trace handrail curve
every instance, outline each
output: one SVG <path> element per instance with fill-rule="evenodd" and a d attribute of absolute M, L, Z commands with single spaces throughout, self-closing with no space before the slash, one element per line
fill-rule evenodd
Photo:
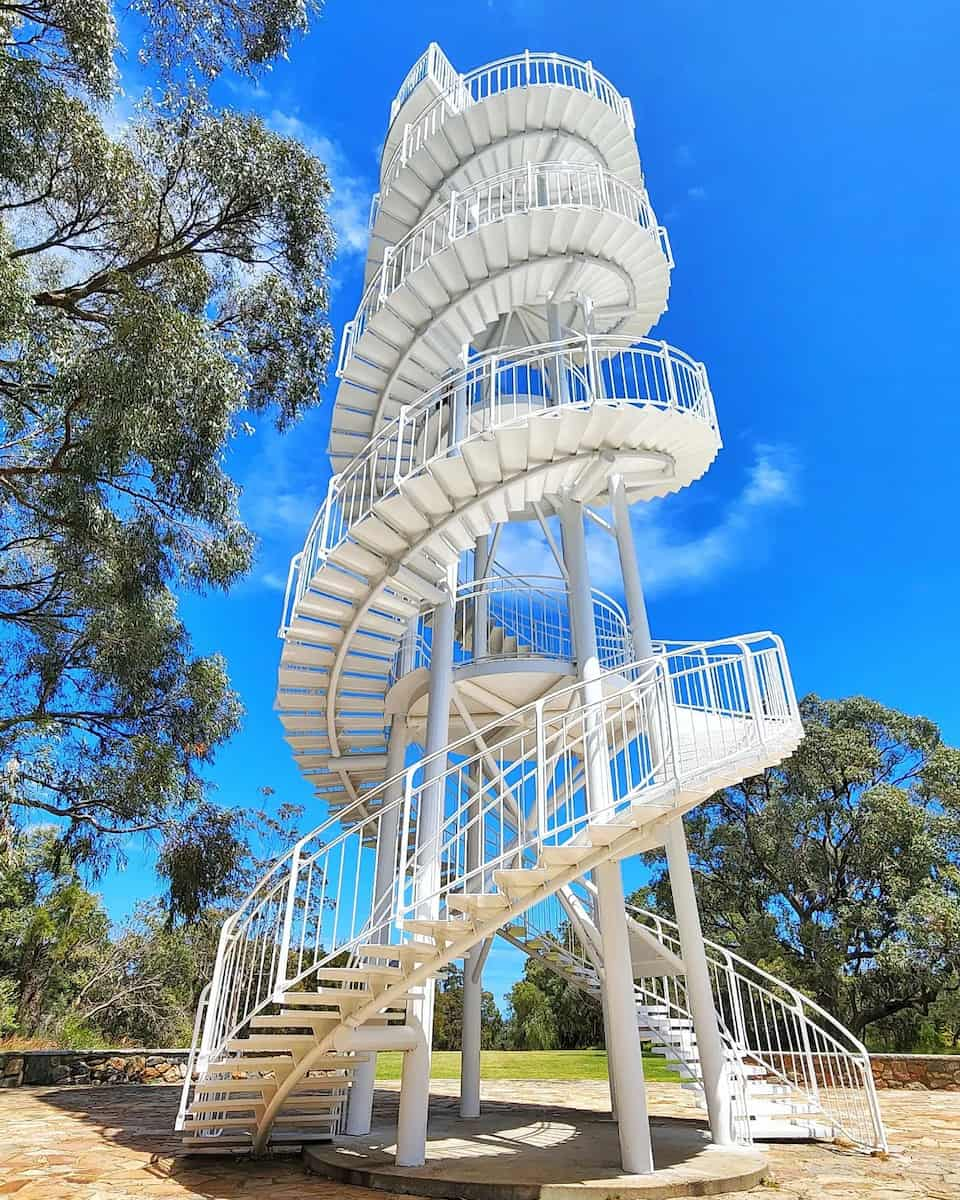
<path fill-rule="evenodd" d="M 720 442 L 714 403 L 704 365 L 664 342 L 607 335 L 579 335 L 505 354 L 495 350 L 480 355 L 424 394 L 416 403 L 402 408 L 328 484 L 327 497 L 313 518 L 302 549 L 292 561 L 281 631 L 282 636 L 317 569 L 383 499 L 398 494 L 403 484 L 427 469 L 431 463 L 461 451 L 466 441 L 486 438 L 496 430 L 554 414 L 560 409 L 589 409 L 595 404 L 624 405 L 682 414 L 702 423 Z"/>
<path fill-rule="evenodd" d="M 535 86 L 565 86 L 593 96 L 604 104 L 633 131 L 634 121 L 631 102 L 620 93 L 606 76 L 596 70 L 591 63 L 553 52 L 526 52 L 522 54 L 507 56 L 461 75 L 452 75 L 442 66 L 436 77 L 442 90 L 413 124 L 405 126 L 399 145 L 381 170 L 381 191 L 385 191 L 396 179 L 409 160 L 450 118 L 458 116 L 468 107 L 509 90 Z M 433 64 L 429 48 L 408 73 L 391 110 L 390 128 L 403 102 L 421 79 L 427 77 Z M 450 67 L 449 61 L 442 55 L 444 65 Z"/>
<path fill-rule="evenodd" d="M 888 1149 L 867 1050 L 862 1043 L 831 1014 L 799 990 L 718 943 L 704 937 L 714 1001 L 730 1064 L 739 1063 L 741 1080 L 748 1065 L 756 1063 L 784 1085 L 795 1090 L 858 1148 L 870 1151 Z M 598 967 L 576 923 L 576 908 L 591 911 L 597 893 L 593 884 L 584 877 L 526 913 L 523 936 L 511 935 L 508 940 L 529 954 L 534 954 L 568 980 L 594 994 L 599 990 Z M 653 1014 L 665 1007 L 670 1019 L 691 1019 L 683 978 L 667 973 L 635 980 L 638 1004 L 651 1011 L 647 1018 L 650 1029 L 659 1030 L 665 1050 L 675 1051 L 673 1027 Z M 683 961 L 678 924 L 661 914 L 627 903 L 627 915 L 649 931 L 664 948 Z M 749 1132 L 735 1113 L 738 1136 Z"/>
<path fill-rule="evenodd" d="M 457 637 L 453 664 L 455 668 L 471 663 L 528 656 L 573 662 L 573 651 L 568 586 L 561 577 L 541 575 L 518 576 L 501 569 L 487 577 L 458 584 L 454 600 L 454 620 Z M 622 607 L 602 590 L 593 588 L 593 609 L 600 665 L 610 669 L 625 666 L 633 657 L 628 622 Z M 436 608 L 423 609 L 409 624 L 397 649 L 387 688 L 410 672 L 431 665 L 431 641 L 424 635 L 433 622 Z M 490 649 L 490 640 L 497 627 L 505 636 L 516 639 L 519 645 L 513 653 Z"/>
<path fill-rule="evenodd" d="M 796 701 L 784 682 L 782 642 L 772 634 L 756 634 L 730 642 L 689 644 L 683 664 L 664 654 L 600 675 L 611 684 L 600 710 L 585 698 L 580 681 L 558 691 L 561 712 L 545 711 L 542 699 L 518 709 L 506 735 L 499 717 L 485 726 L 489 739 L 481 753 L 471 733 L 376 787 L 302 838 L 266 873 L 222 929 L 196 1062 L 201 1074 L 248 1023 L 289 989 L 364 940 L 403 941 L 400 922 L 412 913 L 443 906 L 452 892 L 492 888 L 493 871 L 547 844 L 564 844 L 594 820 L 608 817 L 642 797 L 673 796 L 686 780 L 799 735 Z M 398 838 L 399 868 L 383 895 L 373 895 L 369 886 L 370 857 L 383 838 Z M 602 807 L 590 796 L 580 766 L 598 738 L 603 740 L 602 761 L 610 763 L 610 782 Z M 425 797 L 437 788 L 455 804 L 441 806 L 440 828 L 425 833 L 416 819 Z M 480 866 L 467 866 L 467 844 L 479 822 L 483 852 Z M 706 722 L 708 735 L 686 739 L 685 728 L 696 732 Z"/>
<path fill-rule="evenodd" d="M 461 192 L 453 193 L 447 201 L 431 210 L 395 244 L 386 248 L 383 260 L 363 294 L 354 317 L 345 324 L 336 373 L 341 378 L 370 321 L 386 306 L 391 295 L 405 285 L 409 277 L 456 241 L 515 215 L 548 208 L 591 209 L 615 214 L 649 232 L 660 243 L 661 233 L 645 190 L 596 165 L 544 162 L 510 169 L 482 181 Z"/>

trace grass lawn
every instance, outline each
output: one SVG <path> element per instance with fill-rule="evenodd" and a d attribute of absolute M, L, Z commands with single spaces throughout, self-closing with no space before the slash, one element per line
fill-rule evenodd
<path fill-rule="evenodd" d="M 600 1050 L 574 1050 L 570 1051 L 482 1051 L 481 1056 L 481 1079 L 603 1080 L 607 1078 L 607 1054 Z M 460 1052 L 434 1051 L 432 1058 L 431 1076 L 435 1079 L 460 1079 Z M 644 1054 L 644 1077 L 650 1082 L 675 1082 L 679 1077 L 661 1058 Z M 382 1052 L 377 1058 L 377 1079 L 382 1080 L 398 1080 L 400 1076 L 401 1052 Z"/>

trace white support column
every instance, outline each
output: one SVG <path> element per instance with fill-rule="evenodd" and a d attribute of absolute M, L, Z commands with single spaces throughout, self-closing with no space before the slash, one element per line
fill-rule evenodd
<path fill-rule="evenodd" d="M 558 358 L 554 356 L 551 360 L 549 372 L 551 399 L 553 405 L 563 405 L 569 403 L 569 382 L 564 368 Z M 563 340 L 564 336 L 558 305 L 552 301 L 546 304 L 546 312 L 548 328 L 548 339 L 550 343 L 557 343 Z"/>
<path fill-rule="evenodd" d="M 454 635 L 454 613 L 453 590 L 448 579 L 447 598 L 434 609 L 432 638 L 429 698 L 424 758 L 431 759 L 424 768 L 420 806 L 417 816 L 418 879 L 415 897 L 417 919 L 436 919 L 439 911 L 440 853 L 437 837 L 442 826 L 444 791 L 443 776 L 447 763 L 442 751 L 449 741 L 449 718 L 452 690 Z M 414 1144 L 414 1132 L 409 1132 L 402 1151 L 406 1161 L 401 1163 L 400 1135 L 398 1130 L 398 1165 L 419 1165 L 413 1161 L 419 1153 L 419 1163 L 424 1162 L 429 1092 L 430 1059 L 432 1043 L 435 979 L 429 978 L 411 996 L 413 1015 L 422 1028 L 425 1041 L 426 1068 L 422 1063 L 407 1065 L 414 1052 L 406 1054 L 401 1085 L 401 1106 L 407 1113 L 406 1130 L 419 1131 L 419 1151 Z"/>
<path fill-rule="evenodd" d="M 641 1045 L 638 1028 L 633 975 L 620 866 L 618 862 L 607 862 L 595 868 L 594 875 L 598 892 L 598 922 L 602 943 L 607 1024 L 607 1049 L 612 1093 L 616 1098 L 622 1167 L 627 1173 L 646 1174 L 654 1170 L 644 1082 Z M 603 697 L 581 504 L 565 499 L 560 506 L 564 558 L 569 577 L 571 620 L 574 645 L 585 703 L 602 703 Z M 587 731 L 584 761 L 588 787 L 588 802 L 592 810 L 603 809 L 609 802 L 609 770 L 601 721 L 596 740 Z"/>
<path fill-rule="evenodd" d="M 608 993 L 602 968 L 597 972 L 601 985 L 601 996 L 602 1018 L 605 1042 L 608 1053 L 608 1063 L 610 1058 L 611 1050 L 608 1043 L 610 1036 L 610 1021 L 607 998 Z M 618 1121 L 618 1109 L 616 1089 L 616 1071 L 608 1068 L 608 1081 L 611 1105 L 611 1116 L 614 1121 Z"/>
<path fill-rule="evenodd" d="M 459 454 L 459 443 L 466 437 L 467 427 L 468 401 L 467 386 L 466 382 L 462 382 L 459 386 L 455 388 L 451 402 L 449 424 L 449 451 L 451 455 Z M 469 344 L 464 344 L 461 349 L 460 360 L 461 367 L 465 368 L 469 361 Z"/>
<path fill-rule="evenodd" d="M 404 1052 L 403 1056 L 397 1130 L 397 1150 L 395 1160 L 397 1167 L 419 1167 L 425 1164 L 428 1105 L 422 1102 L 423 1097 L 429 1097 L 430 1066 L 430 1039 L 415 1016 L 407 1021 L 419 1030 L 419 1037 L 415 1047 Z"/>
<path fill-rule="evenodd" d="M 722 1146 L 734 1144 L 730 1082 L 711 984 L 682 818 L 678 818 L 666 827 L 664 842 L 668 865 L 670 882 L 680 939 L 688 1002 L 693 1022 L 713 1143 Z"/>
<path fill-rule="evenodd" d="M 609 488 L 612 518 L 618 547 L 634 654 L 639 660 L 652 657 L 652 646 L 646 607 L 624 483 L 622 476 L 615 474 L 610 477 Z"/>
<path fill-rule="evenodd" d="M 480 1114 L 480 1064 L 481 1042 L 483 943 L 477 943 L 464 958 L 461 1055 L 460 1117 L 464 1119 L 478 1118 Z M 482 891 L 481 866 L 481 831 L 479 822 L 483 776 L 482 767 L 477 767 L 476 784 L 471 776 L 468 786 L 475 792 L 476 800 L 470 806 L 470 824 L 467 831 L 466 864 L 469 875 L 466 884 L 467 892 L 476 893 Z"/>
<path fill-rule="evenodd" d="M 463 989 L 463 1009 L 461 1051 L 460 1115 L 464 1120 L 480 1117 L 480 1066 L 482 1019 L 482 978 L 483 944 L 478 942 L 464 958 Z"/>
<path fill-rule="evenodd" d="M 391 811 L 385 812 L 380 821 L 378 830 L 371 924 L 374 928 L 369 941 L 383 944 L 389 942 L 390 926 L 377 927 L 390 913 L 398 863 L 398 842 L 401 812 L 397 803 Z M 349 1095 L 345 1131 L 347 1135 L 364 1135 L 370 1132 L 376 1072 L 376 1054 L 372 1053 L 356 1069 Z M 403 771 L 408 741 L 406 718 L 397 714 L 392 721 L 387 755 L 386 778 L 391 781 Z M 388 808 L 402 797 L 403 781 L 402 775 L 386 790 L 383 807 Z"/>
<path fill-rule="evenodd" d="M 653 649 L 637 554 L 623 476 L 614 473 L 609 479 L 609 492 L 614 532 L 617 542 L 625 593 L 633 656 L 639 661 L 653 658 Z M 653 707 L 647 729 L 652 774 L 662 769 L 662 743 L 657 716 L 659 708 Z"/>
<path fill-rule="evenodd" d="M 489 612 L 489 596 L 475 590 L 473 603 L 474 607 L 473 624 L 473 657 L 478 660 L 486 657 L 488 652 Z M 490 574 L 490 536 L 485 534 L 476 538 L 475 553 L 475 581 L 487 578 Z"/>

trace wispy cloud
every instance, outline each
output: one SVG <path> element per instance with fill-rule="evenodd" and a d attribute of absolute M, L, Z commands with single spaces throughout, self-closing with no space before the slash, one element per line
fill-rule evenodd
<path fill-rule="evenodd" d="M 704 199 L 706 196 L 706 189 L 700 185 L 695 185 L 687 188 L 687 196 L 691 199 L 699 201 Z"/>
<path fill-rule="evenodd" d="M 367 247 L 370 197 L 374 187 L 356 174 L 341 146 L 316 130 L 298 116 L 274 110 L 266 118 L 269 125 L 279 133 L 296 138 L 325 163 L 333 190 L 329 206 L 329 212 L 338 240 L 339 255 L 364 255 Z"/>
<path fill-rule="evenodd" d="M 270 426 L 256 433 L 254 439 L 256 451 L 238 473 L 242 487 L 240 506 L 243 519 L 259 539 L 256 573 L 250 578 L 253 585 L 272 591 L 281 591 L 285 588 L 288 565 L 292 554 L 299 550 L 316 513 L 327 494 L 327 473 L 317 464 L 316 447 L 321 432 L 312 428 L 313 424 L 323 422 L 320 413 L 307 418 L 294 437 L 282 437 Z"/>
<path fill-rule="evenodd" d="M 707 581 L 744 562 L 755 562 L 765 554 L 765 541 L 772 511 L 795 500 L 797 473 L 793 455 L 787 447 L 758 444 L 739 491 L 721 508 L 719 518 L 705 530 L 691 532 L 672 517 L 669 502 L 635 505 L 632 510 L 633 528 L 647 594 L 663 593 L 693 583 Z M 538 525 L 511 525 L 503 534 L 499 556 L 506 564 L 526 574 L 557 575 L 557 565 Z M 621 572 L 615 542 L 604 532 L 588 525 L 587 536 L 592 582 L 598 588 L 618 595 L 622 590 Z"/>
<path fill-rule="evenodd" d="M 681 168 L 690 168 L 695 165 L 695 158 L 689 145 L 685 144 L 681 144 L 675 148 L 673 157 L 675 165 Z"/>
<path fill-rule="evenodd" d="M 265 571 L 259 577 L 259 581 L 262 586 L 267 589 L 273 591 L 284 592 L 286 585 L 286 577 L 278 572 L 272 571 Z"/>

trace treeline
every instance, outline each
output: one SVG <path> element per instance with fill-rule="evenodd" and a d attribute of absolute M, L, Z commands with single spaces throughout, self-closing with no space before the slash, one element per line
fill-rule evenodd
<path fill-rule="evenodd" d="M 501 1014 L 491 993 L 484 990 L 481 1012 L 481 1049 L 524 1050 L 564 1050 L 603 1047 L 602 1012 L 598 1003 L 537 960 L 527 957 L 522 978 L 515 982 L 507 996 L 506 1014 Z M 458 1051 L 461 1047 L 463 1000 L 463 976 L 459 968 L 452 968 L 441 983 L 436 998 L 434 1025 L 434 1049 Z"/>
<path fill-rule="evenodd" d="M 8 830 L 0 864 L 0 1038 L 30 1044 L 80 1048 L 131 1045 L 175 1047 L 189 1045 L 199 995 L 212 974 L 220 928 L 233 899 L 227 895 L 186 922 L 172 920 L 168 906 L 160 899 L 141 903 L 129 920 L 114 928 L 99 896 L 87 886 L 78 868 L 69 860 L 54 829 Z M 484 1049 L 571 1049 L 603 1045 L 599 1005 L 531 958 L 507 997 L 507 1013 L 501 1014 L 490 991 L 482 993 L 482 1044 Z M 436 1002 L 434 1048 L 444 1050 L 460 1049 L 463 1005 L 462 971 L 454 963 L 440 982 Z"/>
<path fill-rule="evenodd" d="M 16 834 L 6 844 L 0 867 L 0 1037 L 38 1044 L 80 1048 L 129 1044 L 174 1047 L 189 1044 L 198 995 L 210 977 L 223 913 L 218 910 L 202 911 L 192 922 L 172 924 L 164 906 L 157 901 L 143 902 L 129 921 L 114 929 L 99 897 L 88 888 L 51 828 Z"/>

